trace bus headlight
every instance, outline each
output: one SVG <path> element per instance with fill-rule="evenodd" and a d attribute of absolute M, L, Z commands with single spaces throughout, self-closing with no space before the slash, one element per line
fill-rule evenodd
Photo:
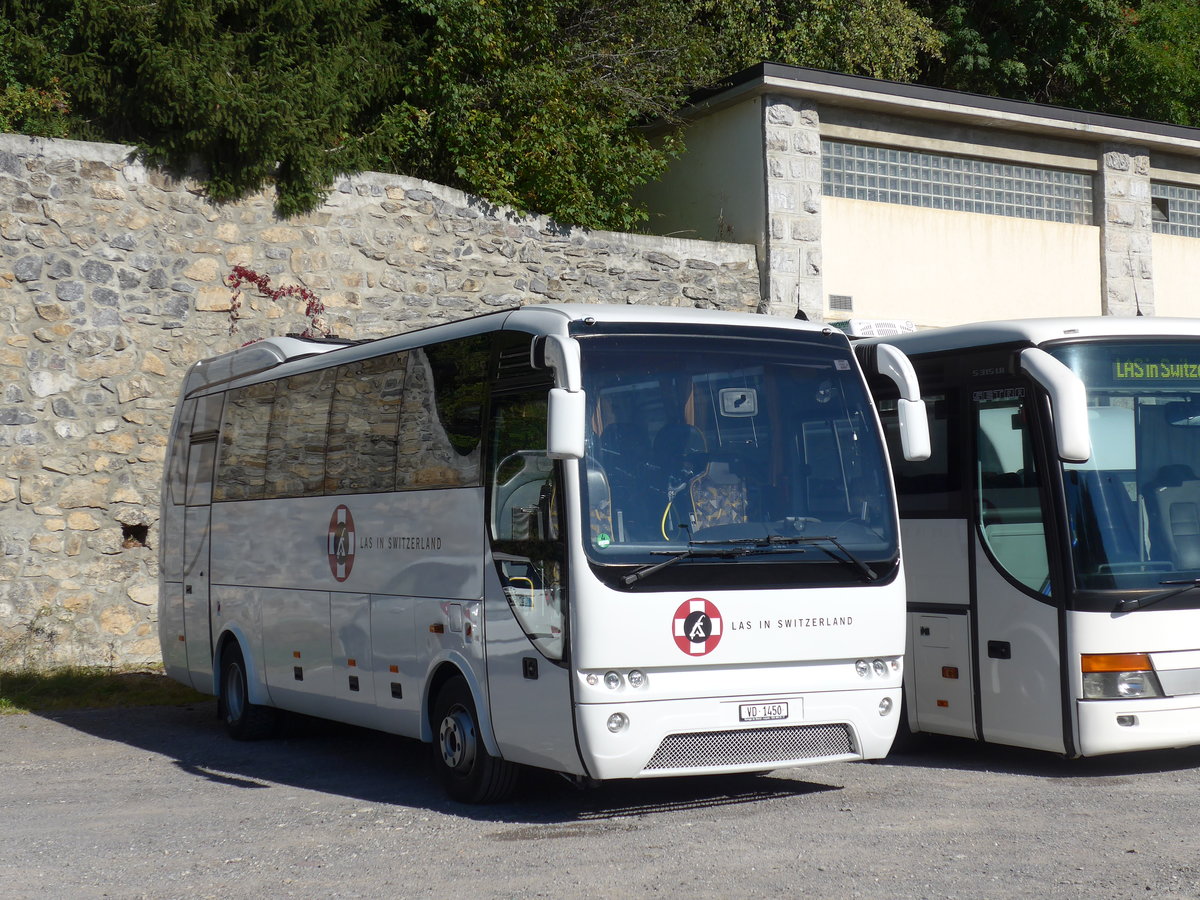
<path fill-rule="evenodd" d="M 1083 698 L 1088 699 L 1135 699 L 1160 697 L 1164 695 L 1147 654 L 1141 653 L 1126 654 L 1085 654 L 1080 658 L 1083 677 Z"/>
<path fill-rule="evenodd" d="M 611 690 L 616 690 L 621 686 L 622 682 L 621 676 L 616 671 L 608 671 L 604 677 L 604 685 Z"/>
<path fill-rule="evenodd" d="M 900 672 L 901 666 L 899 658 L 882 659 L 878 658 L 871 661 L 860 659 L 855 662 L 856 673 L 862 678 L 881 677 L 886 677 L 891 674 Z"/>
<path fill-rule="evenodd" d="M 629 721 L 628 717 L 622 713 L 618 712 L 610 715 L 607 720 L 607 727 L 609 731 L 615 734 L 624 730 L 628 727 Z"/>

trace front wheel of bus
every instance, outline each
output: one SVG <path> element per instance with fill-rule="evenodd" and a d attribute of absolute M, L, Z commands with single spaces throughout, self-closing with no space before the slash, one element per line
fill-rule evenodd
<path fill-rule="evenodd" d="M 242 653 L 236 645 L 231 645 L 222 655 L 219 707 L 219 713 L 231 737 L 237 740 L 256 740 L 270 737 L 276 730 L 278 718 L 275 708 L 250 703 L 245 663 Z"/>
<path fill-rule="evenodd" d="M 433 760 L 444 788 L 453 799 L 466 803 L 487 803 L 500 801 L 510 796 L 516 785 L 518 769 L 514 764 L 489 754 L 479 734 L 477 714 L 469 687 L 464 679 L 456 676 L 442 687 L 436 698 L 433 717 L 434 731 Z"/>

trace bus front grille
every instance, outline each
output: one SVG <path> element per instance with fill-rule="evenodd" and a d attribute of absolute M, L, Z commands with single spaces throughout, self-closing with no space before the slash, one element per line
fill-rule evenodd
<path fill-rule="evenodd" d="M 780 763 L 856 755 L 849 728 L 844 724 L 827 724 L 678 734 L 668 735 L 642 771 L 709 768 L 717 766 L 736 766 L 776 762 Z"/>

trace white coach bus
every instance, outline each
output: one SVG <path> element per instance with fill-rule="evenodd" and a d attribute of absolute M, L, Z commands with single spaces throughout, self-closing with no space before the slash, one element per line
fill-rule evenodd
<path fill-rule="evenodd" d="M 1145 318 L 1081 318 L 995 322 L 947 328 L 887 338 L 913 360 L 930 411 L 933 452 L 925 462 L 894 461 L 908 577 L 909 640 L 905 688 L 908 726 L 915 731 L 954 735 L 1078 756 L 1200 744 L 1200 320 Z M 886 424 L 889 390 L 883 384 L 876 393 Z"/>
<path fill-rule="evenodd" d="M 893 489 L 880 426 L 861 369 L 843 333 L 771 317 L 615 306 L 541 306 L 506 311 L 362 344 L 269 339 L 196 364 L 187 374 L 173 424 L 163 490 L 160 634 L 167 673 L 219 698 L 219 711 L 235 739 L 267 736 L 280 709 L 339 720 L 433 742 L 435 764 L 451 796 L 465 801 L 491 801 L 507 795 L 522 764 L 590 780 L 758 770 L 886 755 L 897 727 L 904 639 L 904 591 Z M 928 439 L 919 393 L 904 356 L 884 347 L 877 365 L 899 383 L 915 454 Z"/>

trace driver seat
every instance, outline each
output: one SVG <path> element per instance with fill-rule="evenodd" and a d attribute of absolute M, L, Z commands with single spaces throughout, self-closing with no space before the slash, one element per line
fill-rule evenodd
<path fill-rule="evenodd" d="M 689 481 L 689 492 L 694 514 L 694 525 L 697 530 L 723 525 L 740 524 L 747 522 L 748 494 L 744 480 L 731 470 L 728 463 L 723 461 L 710 461 L 704 472 Z"/>

